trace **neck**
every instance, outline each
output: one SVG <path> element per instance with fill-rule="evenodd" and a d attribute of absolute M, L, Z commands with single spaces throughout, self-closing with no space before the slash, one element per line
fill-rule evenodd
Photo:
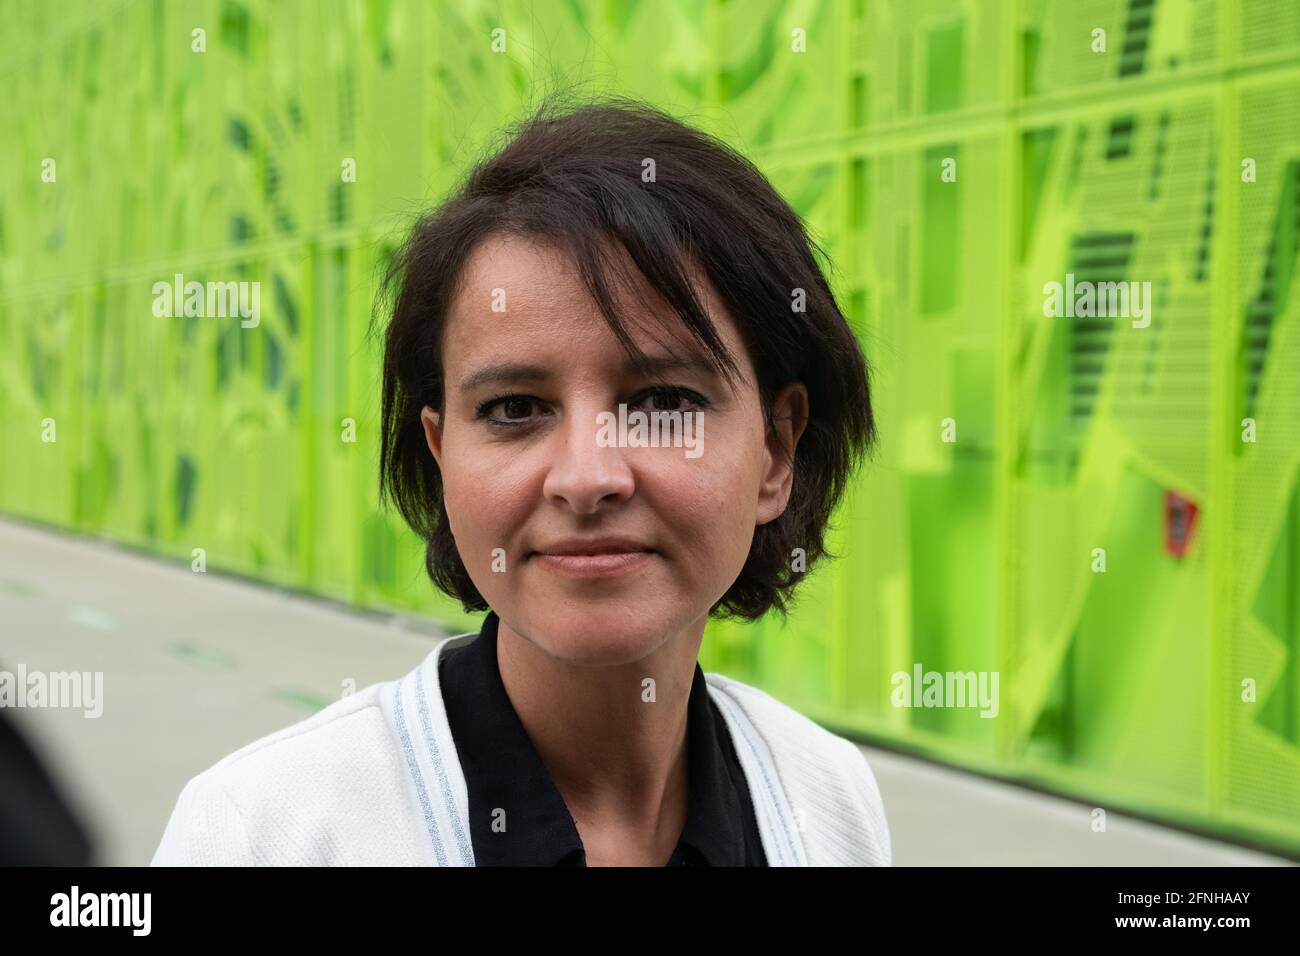
<path fill-rule="evenodd" d="M 497 656 L 502 682 L 519 719 L 582 832 L 583 822 L 648 831 L 664 825 L 674 841 L 686 816 L 686 735 L 689 697 L 707 616 L 700 618 L 660 643 L 650 654 L 636 661 L 608 665 L 578 664 L 553 656 L 500 620 L 498 627 Z"/>

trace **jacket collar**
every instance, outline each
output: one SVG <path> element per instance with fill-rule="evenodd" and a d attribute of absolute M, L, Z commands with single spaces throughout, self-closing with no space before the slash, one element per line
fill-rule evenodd
<path fill-rule="evenodd" d="M 480 633 L 470 632 L 440 639 L 418 667 L 399 680 L 390 683 L 381 697 L 383 711 L 400 749 L 429 841 L 429 863 L 440 866 L 475 866 L 470 830 L 467 786 L 449 726 L 439 679 L 439 663 L 446 650 L 473 642 Z M 807 856 L 771 750 L 742 698 L 730 690 L 731 681 L 720 674 L 703 674 L 712 702 L 724 718 L 748 785 L 768 866 L 806 866 Z"/>

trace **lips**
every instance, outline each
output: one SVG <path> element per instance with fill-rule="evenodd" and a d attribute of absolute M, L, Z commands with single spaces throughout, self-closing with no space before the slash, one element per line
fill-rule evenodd
<path fill-rule="evenodd" d="M 643 543 L 630 538 L 605 537 L 590 539 L 566 539 L 548 544 L 529 556 L 542 567 L 563 577 L 589 579 L 604 579 L 616 577 L 644 568 L 655 556 L 656 552 Z"/>
<path fill-rule="evenodd" d="M 574 538 L 560 540 L 538 548 L 536 553 L 545 555 L 560 556 L 625 554 L 654 551 L 647 545 L 632 538 L 606 537 L 582 539 Z"/>

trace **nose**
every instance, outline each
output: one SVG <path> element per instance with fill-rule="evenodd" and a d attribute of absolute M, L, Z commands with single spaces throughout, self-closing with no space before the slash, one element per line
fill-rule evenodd
<path fill-rule="evenodd" d="M 597 442 L 599 427 L 597 415 L 602 410 L 590 405 L 568 415 L 562 426 L 553 434 L 554 450 L 543 488 L 544 495 L 550 500 L 564 503 L 577 514 L 594 514 L 602 505 L 630 499 L 635 487 L 632 471 L 625 460 L 625 449 L 617 446 L 604 447 Z"/>

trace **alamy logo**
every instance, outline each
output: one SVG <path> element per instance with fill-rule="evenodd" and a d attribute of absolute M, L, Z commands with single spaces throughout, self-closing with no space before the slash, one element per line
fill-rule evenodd
<path fill-rule="evenodd" d="M 50 925 L 56 927 L 131 927 L 135 936 L 148 936 L 151 930 L 151 893 L 89 893 L 82 895 L 77 885 L 72 885 L 70 893 L 55 893 L 51 898 Z"/>
<path fill-rule="evenodd" d="M 55 672 L 27 671 L 25 664 L 19 664 L 16 673 L 0 669 L 0 708 L 51 708 L 84 709 L 83 718 L 100 718 L 103 708 L 103 672 Z"/>
<path fill-rule="evenodd" d="M 1065 284 L 1054 281 L 1046 283 L 1043 288 L 1044 297 L 1043 314 L 1048 317 L 1065 317 L 1132 318 L 1132 328 L 1147 328 L 1151 321 L 1151 281 L 1094 282 L 1086 280 L 1076 283 L 1074 273 L 1067 273 Z"/>
<path fill-rule="evenodd" d="M 605 411 L 597 414 L 597 446 L 602 447 L 677 447 L 686 449 L 685 458 L 698 458 L 703 452 L 703 412 L 653 411 L 649 413 L 634 411 L 629 414 L 625 403 L 619 403 L 617 417 L 613 412 Z"/>
<path fill-rule="evenodd" d="M 200 283 L 196 281 L 185 282 L 183 274 L 177 273 L 173 282 L 159 281 L 154 283 L 151 290 L 154 296 L 152 311 L 155 317 L 200 317 L 241 318 L 241 328 L 254 328 L 260 323 L 260 282 L 237 281 Z"/>
<path fill-rule="evenodd" d="M 980 717 L 995 718 L 999 711 L 999 672 L 950 672 L 924 671 L 921 663 L 915 663 L 911 675 L 904 671 L 895 672 L 891 678 L 892 687 L 891 702 L 894 707 L 953 708 L 981 708 Z"/>

